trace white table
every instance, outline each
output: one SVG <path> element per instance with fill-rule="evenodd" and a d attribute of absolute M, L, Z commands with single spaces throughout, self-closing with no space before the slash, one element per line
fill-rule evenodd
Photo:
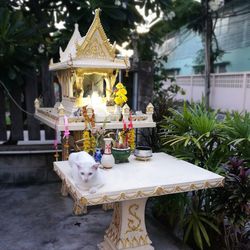
<path fill-rule="evenodd" d="M 194 165 L 178 159 L 164 153 L 155 153 L 149 161 L 145 162 L 136 160 L 134 156 L 130 156 L 130 162 L 116 165 L 112 169 L 104 171 L 106 182 L 107 183 L 94 194 L 79 190 L 75 185 L 71 176 L 70 167 L 67 161 L 54 162 L 54 169 L 63 182 L 62 189 L 62 194 L 66 195 L 69 192 L 75 200 L 74 209 L 76 213 L 79 208 L 79 214 L 84 207 L 94 205 L 111 203 L 115 203 L 112 221 L 104 236 L 104 241 L 99 245 L 99 249 L 110 250 L 124 249 L 143 250 L 150 250 L 154 249 L 149 238 L 146 230 L 144 217 L 145 215 L 145 205 L 148 197 L 156 196 L 189 191 L 223 186 L 223 177 Z"/>

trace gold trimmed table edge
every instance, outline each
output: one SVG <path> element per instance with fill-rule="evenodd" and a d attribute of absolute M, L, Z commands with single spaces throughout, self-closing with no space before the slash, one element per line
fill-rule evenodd
<path fill-rule="evenodd" d="M 152 187 L 151 189 L 143 190 L 130 191 L 122 192 L 118 194 L 103 195 L 98 197 L 95 197 L 90 199 L 85 196 L 82 196 L 75 186 L 69 181 L 68 181 L 64 175 L 57 166 L 54 165 L 54 170 L 57 174 L 62 180 L 66 186 L 68 191 L 76 201 L 77 199 L 81 205 L 84 206 L 101 205 L 101 204 L 117 202 L 129 200 L 133 199 L 146 198 L 165 195 L 183 192 L 193 191 L 198 190 L 211 188 L 224 187 L 224 178 L 222 177 L 212 181 L 205 181 L 200 183 L 196 183 L 180 184 L 168 187 L 170 185 Z"/>

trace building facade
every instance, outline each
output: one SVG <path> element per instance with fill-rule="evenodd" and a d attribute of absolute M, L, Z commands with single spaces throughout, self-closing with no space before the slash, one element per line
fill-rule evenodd
<path fill-rule="evenodd" d="M 250 71 L 250 1 L 239 0 L 237 1 L 233 1 L 222 9 L 219 13 L 220 18 L 216 21 L 215 32 L 219 47 L 225 53 L 215 62 L 214 73 L 237 72 Z M 168 55 L 168 60 L 165 67 L 169 70 L 170 75 L 189 75 L 202 73 L 202 57 L 203 44 L 201 35 L 194 32 L 183 27 L 180 31 L 169 35 L 163 45 L 159 49 L 159 55 Z"/>

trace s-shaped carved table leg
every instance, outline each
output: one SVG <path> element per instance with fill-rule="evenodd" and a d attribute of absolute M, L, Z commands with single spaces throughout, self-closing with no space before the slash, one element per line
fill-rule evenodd
<path fill-rule="evenodd" d="M 147 199 L 145 198 L 139 199 L 119 202 L 114 204 L 114 208 L 112 221 L 109 227 L 105 232 L 104 241 L 100 244 L 98 246 L 100 250 L 154 250 L 154 247 L 150 244 L 152 243 L 148 236 L 146 228 L 144 219 L 145 215 L 145 206 Z"/>

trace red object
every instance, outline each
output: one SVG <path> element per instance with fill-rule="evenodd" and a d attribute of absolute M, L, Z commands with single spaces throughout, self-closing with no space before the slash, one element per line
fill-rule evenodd
<path fill-rule="evenodd" d="M 105 149 L 105 154 L 111 154 L 111 145 L 110 144 L 106 144 Z"/>
<path fill-rule="evenodd" d="M 130 112 L 129 125 L 128 124 L 129 129 L 133 129 L 132 115 L 132 113 Z"/>
<path fill-rule="evenodd" d="M 122 120 L 123 124 L 123 129 L 124 131 L 128 128 L 127 127 L 125 120 L 124 119 Z"/>

